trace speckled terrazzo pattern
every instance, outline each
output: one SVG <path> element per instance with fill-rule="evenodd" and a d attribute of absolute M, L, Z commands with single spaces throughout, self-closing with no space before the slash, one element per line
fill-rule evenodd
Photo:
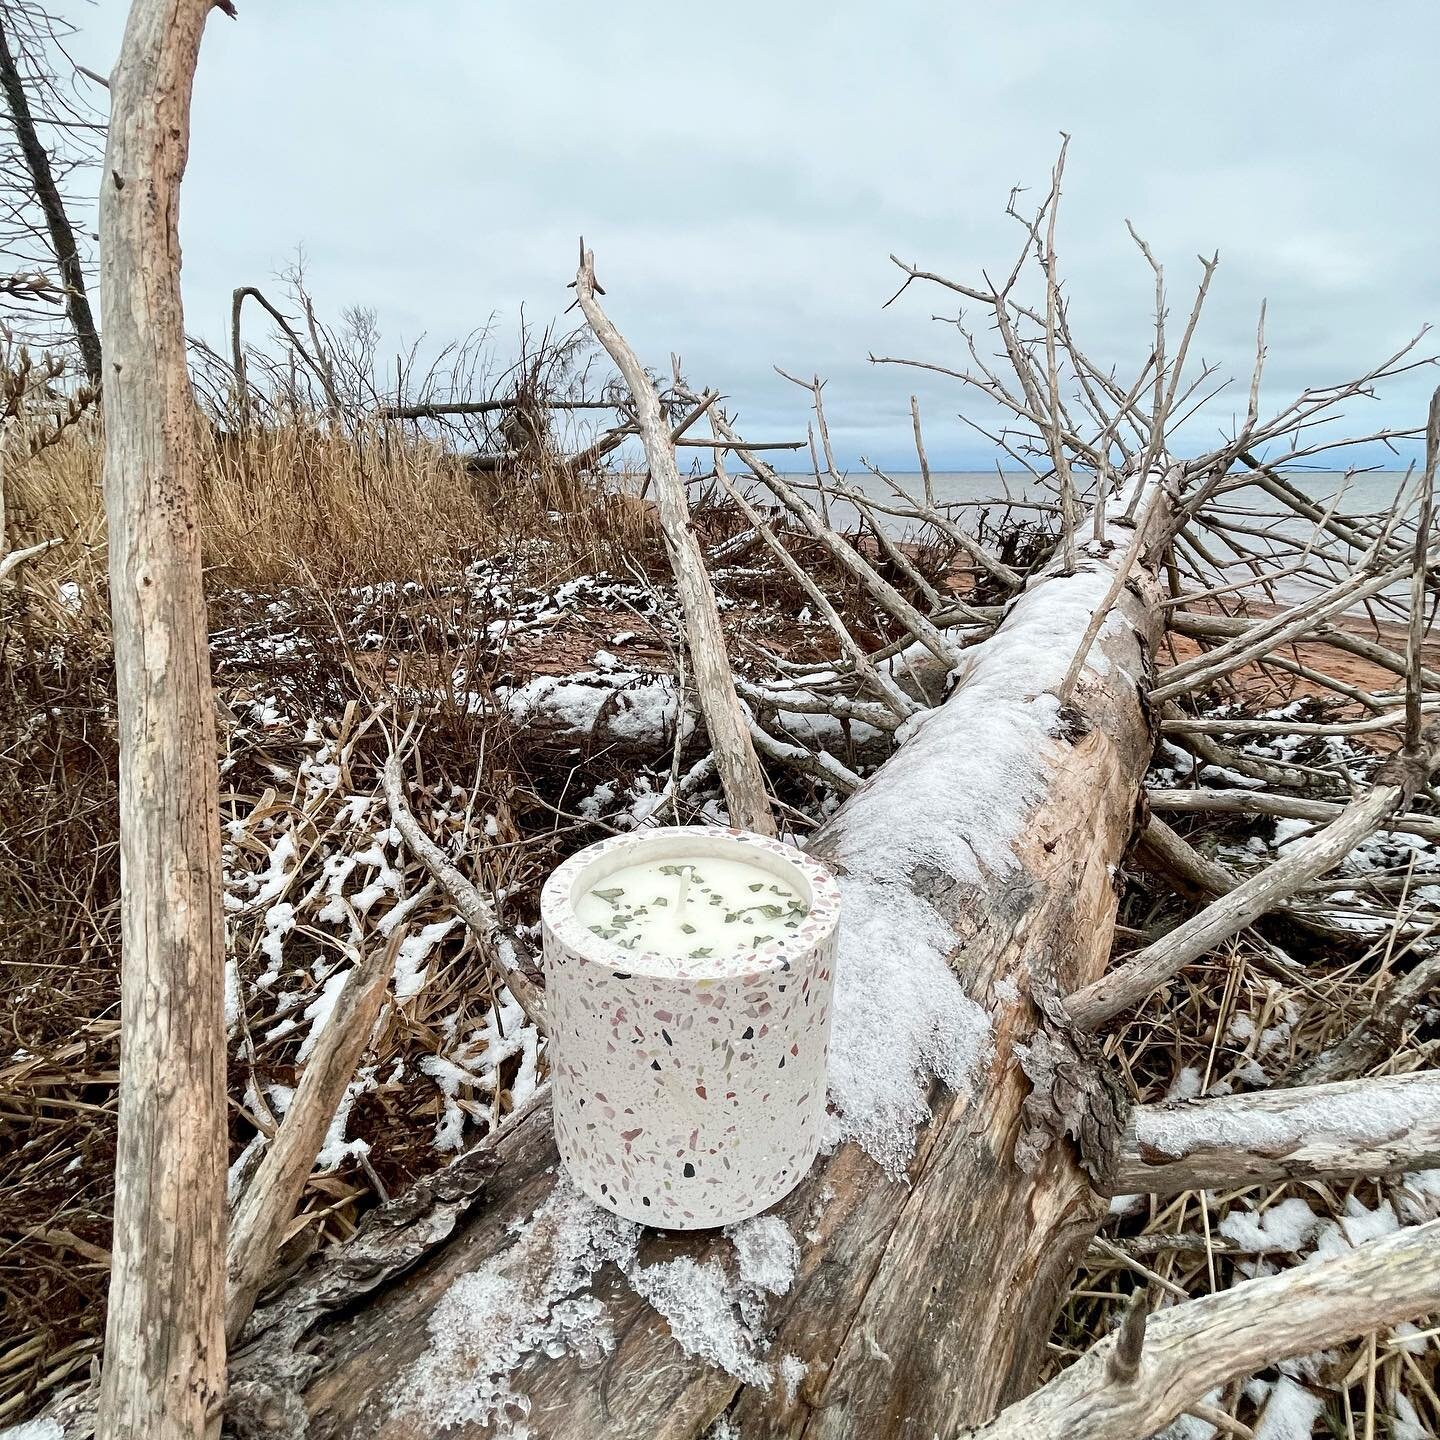
<path fill-rule="evenodd" d="M 622 1216 L 662 1228 L 694 1229 L 729 1224 L 768 1208 L 797 1184 L 815 1157 L 825 1112 L 825 1078 L 839 897 L 833 876 L 798 851 L 744 831 L 678 827 L 608 840 L 571 856 L 548 880 L 541 895 L 555 1121 L 559 1153 L 576 1184 L 600 1204 Z M 592 934 L 574 916 L 570 899 L 614 870 L 644 858 L 684 858 L 744 846 L 744 858 L 794 882 L 809 896 L 810 910 L 793 936 L 752 950 L 702 959 L 677 959 L 629 952 Z"/>

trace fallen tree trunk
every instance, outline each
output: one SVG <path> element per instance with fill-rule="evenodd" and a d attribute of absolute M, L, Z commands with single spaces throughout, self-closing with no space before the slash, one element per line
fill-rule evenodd
<path fill-rule="evenodd" d="M 774 1212 L 800 1244 L 793 1268 L 767 1287 L 749 1284 L 738 1238 L 631 1231 L 588 1208 L 578 1241 L 573 1194 L 557 1184 L 547 1105 L 537 1105 L 487 1150 L 373 1216 L 352 1244 L 318 1263 L 252 1318 L 232 1376 L 232 1421 L 239 1433 L 273 1437 L 481 1435 L 523 1415 L 531 1437 L 694 1437 L 727 1412 L 745 1436 L 930 1436 L 983 1420 L 1034 1385 L 1056 1310 L 1102 1212 L 1065 1134 L 1118 1139 L 1119 1121 L 1107 1094 L 1077 1084 L 1093 1067 L 1069 1053 L 1058 998 L 1099 976 L 1108 958 L 1117 898 L 1112 873 L 1129 840 L 1152 739 L 1137 690 L 1158 630 L 1156 597 L 1148 556 L 1119 596 L 1065 713 L 1054 696 L 1123 555 L 1123 544 L 1069 576 L 1049 572 L 1016 601 L 997 636 L 972 651 L 958 691 L 816 837 L 810 849 L 835 864 L 846 896 L 830 1085 L 849 1135 Z M 895 1053 L 906 1048 L 916 1075 L 896 1089 Z"/>

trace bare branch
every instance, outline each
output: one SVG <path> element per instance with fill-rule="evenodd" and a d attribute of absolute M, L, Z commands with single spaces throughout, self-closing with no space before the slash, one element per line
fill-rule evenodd
<path fill-rule="evenodd" d="M 1440 1221 L 1433 1221 L 1360 1245 L 1350 1254 L 1237 1285 L 1225 1291 L 1162 1310 L 1149 1318 L 1137 1373 L 1126 1383 L 1112 1376 L 1113 1356 L 1121 1341 L 1109 1336 L 1056 1378 L 969 1434 L 976 1440 L 1144 1440 L 1214 1388 L 1280 1360 L 1326 1348 L 1373 1329 L 1440 1310 Z"/>
<path fill-rule="evenodd" d="M 635 402 L 637 423 L 655 486 L 666 545 L 685 614 L 695 684 L 733 824 L 768 836 L 777 832 L 749 725 L 736 695 L 717 604 L 691 523 L 684 486 L 678 473 L 672 436 L 663 419 L 656 389 L 635 354 L 599 304 L 592 254 L 582 244 L 580 266 L 574 283 L 579 304 L 595 334 L 620 369 Z"/>
<path fill-rule="evenodd" d="M 1333 867 L 1392 814 L 1403 807 L 1440 761 L 1440 744 L 1435 733 L 1429 733 L 1422 751 L 1404 753 L 1387 764 L 1370 792 L 1346 806 L 1324 829 L 1293 843 L 1284 856 L 1103 977 L 1073 995 L 1066 1002 L 1069 1013 L 1081 1028 L 1092 1030 L 1141 1001 L 1190 962 L 1257 919 L 1304 884 Z"/>

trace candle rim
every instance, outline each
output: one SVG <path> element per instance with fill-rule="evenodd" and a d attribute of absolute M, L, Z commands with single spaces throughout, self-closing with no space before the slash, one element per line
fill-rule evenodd
<path fill-rule="evenodd" d="M 578 850 L 559 865 L 546 880 L 541 893 L 541 919 L 570 952 L 617 972 L 661 980 L 706 980 L 775 971 L 812 950 L 832 934 L 839 919 L 840 893 L 834 876 L 828 868 L 800 850 L 773 839 L 733 827 L 705 826 L 668 826 L 610 837 Z M 647 848 L 662 849 L 685 840 L 720 843 L 715 853 L 723 856 L 732 843 L 744 846 L 750 854 L 778 861 L 795 873 L 809 896 L 807 914 L 794 934 L 713 957 L 677 957 L 650 951 L 632 951 L 594 933 L 579 920 L 574 907 L 581 883 L 592 869 L 618 851 L 626 857 L 614 869 L 645 863 Z"/>

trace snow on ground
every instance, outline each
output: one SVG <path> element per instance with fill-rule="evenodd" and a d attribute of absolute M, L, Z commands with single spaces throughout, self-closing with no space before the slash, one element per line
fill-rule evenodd
<path fill-rule="evenodd" d="M 40 1418 L 4 1428 L 0 1433 L 0 1440 L 63 1440 L 63 1429 L 57 1421 L 47 1418 Z"/>

